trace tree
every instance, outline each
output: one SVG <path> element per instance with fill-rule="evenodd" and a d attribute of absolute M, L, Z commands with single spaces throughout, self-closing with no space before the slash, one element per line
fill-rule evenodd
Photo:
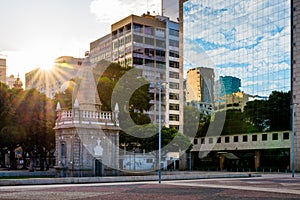
<path fill-rule="evenodd" d="M 61 92 L 56 93 L 54 97 L 55 105 L 59 102 L 62 108 L 67 109 L 72 109 L 73 104 L 74 102 L 73 97 L 75 94 L 77 90 L 76 84 L 77 85 L 76 81 L 78 82 L 79 80 L 74 78 L 72 79 L 70 79 L 70 80 L 67 87 L 64 91 L 59 91 Z"/>
<path fill-rule="evenodd" d="M 39 93 L 37 90 L 33 89 L 25 91 L 22 89 L 8 89 L 5 85 L 0 85 L 0 115 L 4 117 L 0 121 L 0 146 L 5 147 L 11 152 L 11 156 L 12 168 L 16 168 L 16 164 L 14 154 L 13 152 L 16 147 L 21 146 L 23 150 L 23 154 L 30 152 L 32 156 L 35 149 L 38 154 L 45 157 L 43 153 L 50 151 L 50 149 L 54 147 L 54 133 L 53 129 L 54 125 L 55 117 L 54 103 L 43 94 Z M 42 163 L 42 170 L 43 168 L 43 161 Z M 43 160 L 42 156 L 40 159 Z"/>
<path fill-rule="evenodd" d="M 45 161 L 46 154 L 51 151 L 54 146 L 55 140 L 53 127 L 55 122 L 55 110 L 54 101 L 48 99 L 45 95 L 40 93 L 34 89 L 24 91 L 17 96 L 18 102 L 16 105 L 16 113 L 18 113 L 18 119 L 17 123 L 21 125 L 26 133 L 26 140 L 24 146 L 24 151 L 29 152 L 31 156 L 37 155 L 40 155 L 40 160 Z M 44 170 L 44 162 L 41 162 L 41 170 Z"/>
<path fill-rule="evenodd" d="M 150 102 L 151 98 L 149 92 L 149 83 L 143 78 L 139 76 L 139 71 L 133 67 L 123 68 L 118 64 L 112 63 L 99 75 L 95 75 L 98 81 L 97 87 L 100 98 L 102 104 L 101 109 L 106 111 L 110 111 L 114 109 L 115 104 L 118 103 L 120 109 L 119 118 L 121 128 L 126 129 L 137 124 L 138 125 L 147 124 L 151 122 L 151 121 L 148 115 L 143 113 L 149 110 L 150 106 Z M 99 63 L 94 70 L 97 71 L 97 70 L 101 71 L 103 66 Z"/>
<path fill-rule="evenodd" d="M 268 101 L 268 105 L 269 109 L 268 117 L 270 121 L 270 131 L 290 130 L 291 128 L 291 109 L 290 111 L 291 96 L 290 92 L 285 92 L 273 91 L 269 97 Z"/>
<path fill-rule="evenodd" d="M 243 119 L 243 112 L 242 114 L 241 110 L 233 109 L 229 109 L 231 110 L 227 110 L 226 115 L 224 126 L 222 131 L 222 135 L 239 134 L 243 133 L 247 133 L 248 131 L 249 124 Z"/>
<path fill-rule="evenodd" d="M 139 144 L 141 149 L 143 149 L 147 152 L 154 152 L 158 150 L 159 135 L 158 132 L 158 126 L 154 124 L 149 125 L 131 127 L 127 133 L 120 135 L 120 143 L 125 143 L 129 150 L 135 147 L 130 144 Z M 163 127 L 161 131 L 161 143 L 164 153 L 171 152 L 177 152 L 180 150 L 186 150 L 191 149 L 191 142 L 188 136 L 185 135 L 172 128 Z"/>
<path fill-rule="evenodd" d="M 287 130 L 291 129 L 290 116 L 291 115 L 290 110 L 290 92 L 283 92 L 273 91 L 269 96 L 268 100 L 256 100 L 248 102 L 244 109 L 244 117 L 252 126 L 252 131 L 272 131 Z"/>

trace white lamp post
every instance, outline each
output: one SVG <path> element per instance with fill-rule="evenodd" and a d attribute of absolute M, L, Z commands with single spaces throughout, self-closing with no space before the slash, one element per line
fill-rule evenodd
<path fill-rule="evenodd" d="M 158 155 L 158 163 L 159 167 L 158 174 L 158 182 L 161 183 L 161 173 L 162 175 L 161 167 L 161 163 L 160 165 L 161 161 L 161 89 L 162 85 L 163 84 L 159 83 L 159 140 Z"/>

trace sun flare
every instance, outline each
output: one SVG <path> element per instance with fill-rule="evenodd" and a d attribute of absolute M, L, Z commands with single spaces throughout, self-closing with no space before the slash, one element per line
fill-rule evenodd
<path fill-rule="evenodd" d="M 38 67 L 43 70 L 49 70 L 53 68 L 55 64 L 55 59 L 53 58 L 44 57 L 40 57 L 38 61 L 37 62 L 37 67 Z"/>

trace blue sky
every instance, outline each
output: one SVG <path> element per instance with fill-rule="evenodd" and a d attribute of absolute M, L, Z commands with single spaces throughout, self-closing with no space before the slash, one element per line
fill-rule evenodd
<path fill-rule="evenodd" d="M 26 72 L 38 67 L 44 67 L 51 64 L 56 57 L 67 55 L 77 57 L 82 57 L 85 51 L 89 50 L 89 43 L 101 37 L 110 32 L 110 24 L 119 20 L 131 14 L 141 15 L 147 11 L 159 13 L 160 9 L 160 0 L 110 0 L 108 1 L 100 0 L 12 0 L 6 1 L 2 0 L 0 8 L 0 25 L 1 29 L 0 46 L 0 57 L 7 59 L 8 70 L 7 75 L 13 74 L 16 75 L 19 73 L 22 80 Z"/>
<path fill-rule="evenodd" d="M 242 79 L 242 90 L 249 93 L 259 92 L 262 95 L 268 95 L 270 90 L 288 90 L 290 83 L 289 79 L 290 59 L 290 25 L 289 0 L 266 0 L 262 1 L 252 0 L 237 0 L 215 1 L 191 0 L 184 5 L 185 12 L 184 21 L 189 23 L 184 28 L 185 45 L 184 54 L 187 63 L 189 63 L 186 68 L 191 67 L 211 67 L 215 69 L 216 77 L 223 76 L 234 76 Z"/>

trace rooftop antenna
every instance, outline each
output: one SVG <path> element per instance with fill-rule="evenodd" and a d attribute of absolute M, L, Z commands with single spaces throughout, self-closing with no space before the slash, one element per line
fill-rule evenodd
<path fill-rule="evenodd" d="M 164 16 L 164 11 L 163 0 L 161 0 L 161 15 Z"/>
<path fill-rule="evenodd" d="M 149 11 L 148 2 L 148 0 L 147 1 L 147 13 Z"/>

